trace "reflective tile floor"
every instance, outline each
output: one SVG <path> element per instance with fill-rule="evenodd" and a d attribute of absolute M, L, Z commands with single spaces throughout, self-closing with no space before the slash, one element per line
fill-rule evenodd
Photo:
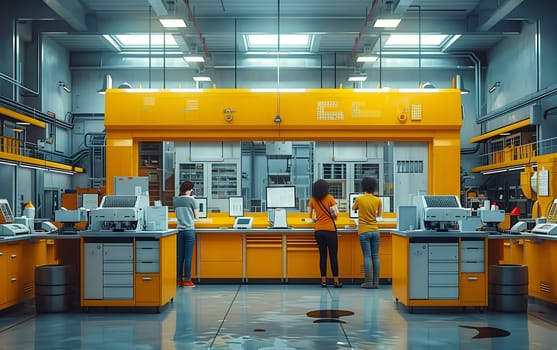
<path fill-rule="evenodd" d="M 159 313 L 149 310 L 97 310 L 35 314 L 34 305 L 30 303 L 0 314 L 0 349 L 119 349 L 232 349 L 236 350 L 307 349 L 419 349 L 553 349 L 557 341 L 557 310 L 532 299 L 527 313 L 511 313 L 481 312 L 476 309 L 415 309 L 413 313 L 393 300 L 390 286 L 383 284 L 379 290 L 364 290 L 355 285 L 345 285 L 342 289 L 322 288 L 318 285 L 230 285 L 199 285 L 194 288 L 178 288 L 176 298 Z"/>

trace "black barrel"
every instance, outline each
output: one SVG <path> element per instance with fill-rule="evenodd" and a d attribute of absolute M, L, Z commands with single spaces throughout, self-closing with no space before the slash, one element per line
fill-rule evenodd
<path fill-rule="evenodd" d="M 521 265 L 502 264 L 500 265 L 490 265 L 488 274 L 488 309 L 492 311 L 511 312 L 526 312 L 528 305 L 528 267 Z"/>
<path fill-rule="evenodd" d="M 68 265 L 42 265 L 35 268 L 35 303 L 37 312 L 64 312 L 71 309 L 72 286 L 73 276 L 73 268 Z"/>

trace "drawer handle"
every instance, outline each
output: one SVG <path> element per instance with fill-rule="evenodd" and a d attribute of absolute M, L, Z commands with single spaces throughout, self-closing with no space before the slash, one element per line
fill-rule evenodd
<path fill-rule="evenodd" d="M 16 282 L 17 280 L 17 278 L 16 277 L 12 277 L 11 280 L 11 282 Z"/>
<path fill-rule="evenodd" d="M 152 281 L 152 277 L 142 277 L 142 280 L 145 281 Z"/>
<path fill-rule="evenodd" d="M 13 259 L 17 258 L 17 254 L 12 254 L 10 257 Z"/>
<path fill-rule="evenodd" d="M 478 280 L 478 277 L 468 277 L 467 279 L 470 281 L 474 281 Z"/>
<path fill-rule="evenodd" d="M 4 253 L 0 252 L 0 256 L 3 256 L 3 254 Z"/>

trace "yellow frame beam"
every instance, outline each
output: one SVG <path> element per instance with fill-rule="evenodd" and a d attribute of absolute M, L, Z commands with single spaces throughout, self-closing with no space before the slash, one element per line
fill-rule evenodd
<path fill-rule="evenodd" d="M 10 117 L 18 121 L 24 122 L 39 127 L 44 128 L 46 127 L 46 123 L 27 116 L 23 114 L 14 111 L 0 106 L 0 114 Z"/>
<path fill-rule="evenodd" d="M 320 89 L 283 92 L 240 89 L 175 90 L 141 89 L 109 89 L 106 94 L 105 126 L 107 139 L 106 150 L 106 174 L 107 192 L 112 193 L 114 176 L 138 176 L 138 144 L 144 141 L 309 141 L 390 141 L 427 142 L 429 146 L 429 190 L 431 194 L 460 194 L 460 130 L 462 122 L 460 91 L 456 89 L 416 89 L 398 90 L 376 89 Z M 278 115 L 281 122 L 276 121 Z"/>

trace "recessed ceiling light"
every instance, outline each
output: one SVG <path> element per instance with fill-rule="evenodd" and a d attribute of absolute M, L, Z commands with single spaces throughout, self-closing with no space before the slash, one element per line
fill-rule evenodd
<path fill-rule="evenodd" d="M 355 82 L 362 82 L 368 79 L 366 75 L 362 75 L 354 74 L 356 75 L 351 75 L 348 79 L 348 81 Z"/>
<path fill-rule="evenodd" d="M 402 20 L 398 18 L 396 19 L 392 18 L 392 19 L 383 18 L 379 18 L 374 22 L 374 27 L 379 28 L 397 28 L 397 27 L 401 21 Z"/>
<path fill-rule="evenodd" d="M 378 56 L 372 55 L 362 55 L 357 58 L 357 62 L 376 62 L 378 58 Z"/>
<path fill-rule="evenodd" d="M 198 56 L 184 56 L 184 60 L 189 63 L 192 62 L 192 63 L 197 62 L 205 62 L 205 60 L 203 56 L 196 55 Z"/>
<path fill-rule="evenodd" d="M 194 75 L 193 80 L 199 82 L 204 82 L 211 81 L 211 77 L 207 76 L 195 76 Z"/>
<path fill-rule="evenodd" d="M 187 26 L 184 20 L 183 19 L 165 18 L 163 18 L 159 19 L 159 20 L 162 26 L 166 28 L 186 28 Z"/>

